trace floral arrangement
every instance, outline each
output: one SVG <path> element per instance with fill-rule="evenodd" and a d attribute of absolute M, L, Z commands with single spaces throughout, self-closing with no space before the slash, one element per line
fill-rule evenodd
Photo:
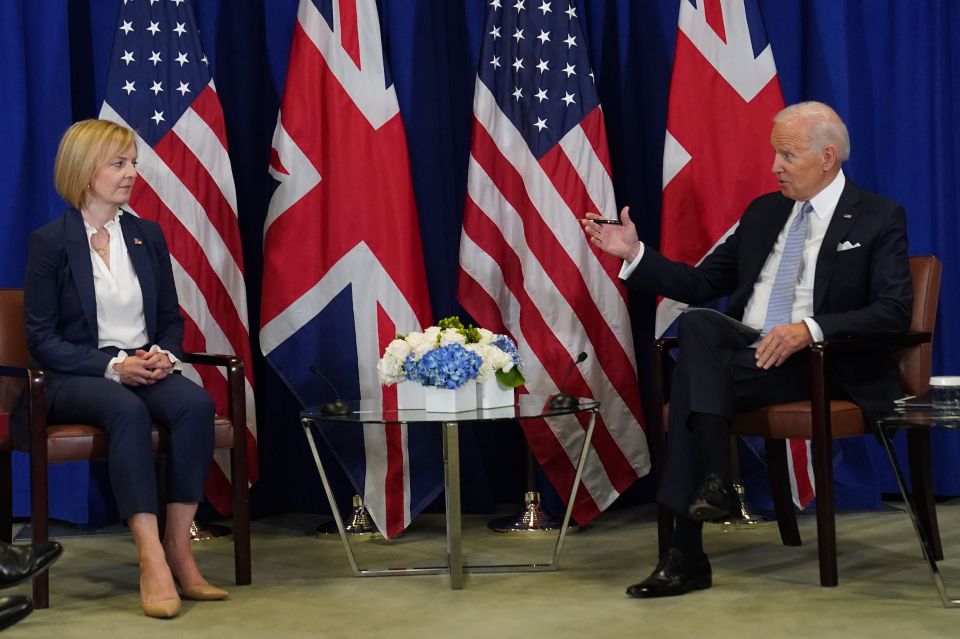
<path fill-rule="evenodd" d="M 464 325 L 457 316 L 444 318 L 424 331 L 398 335 L 387 347 L 377 366 L 378 375 L 382 384 L 389 385 L 408 380 L 427 386 L 451 389 L 459 388 L 473 378 L 482 383 L 495 376 L 504 387 L 515 388 L 525 381 L 520 371 L 521 359 L 516 345 L 508 336 L 495 334 L 488 330 Z"/>

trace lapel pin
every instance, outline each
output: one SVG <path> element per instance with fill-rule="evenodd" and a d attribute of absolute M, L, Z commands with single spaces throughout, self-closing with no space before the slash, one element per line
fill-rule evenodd
<path fill-rule="evenodd" d="M 134 238 L 133 241 L 134 244 L 139 246 L 143 244 L 143 241 L 139 238 Z"/>
<path fill-rule="evenodd" d="M 853 215 L 854 214 L 847 212 L 849 213 L 845 213 L 841 216 L 845 219 L 852 219 Z"/>

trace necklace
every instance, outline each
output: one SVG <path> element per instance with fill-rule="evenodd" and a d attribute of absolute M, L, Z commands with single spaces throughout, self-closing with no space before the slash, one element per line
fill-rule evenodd
<path fill-rule="evenodd" d="M 101 257 L 105 257 L 107 253 L 107 249 L 106 247 L 102 247 L 100 248 L 96 248 L 94 249 L 97 254 Z"/>

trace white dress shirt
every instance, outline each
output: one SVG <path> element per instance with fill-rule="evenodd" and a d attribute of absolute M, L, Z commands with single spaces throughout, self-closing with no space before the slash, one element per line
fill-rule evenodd
<path fill-rule="evenodd" d="M 103 226 L 109 237 L 109 266 L 93 248 L 90 238 L 98 231 L 84 220 L 85 229 L 87 234 L 93 273 L 96 302 L 98 348 L 113 346 L 122 350 L 108 363 L 104 376 L 119 382 L 120 378 L 113 366 L 126 358 L 128 354 L 124 349 L 135 349 L 144 346 L 149 339 L 146 328 L 142 294 L 137 275 L 128 254 L 119 219 L 124 211 L 119 211 L 117 215 Z M 183 366 L 175 356 L 153 344 L 149 350 L 165 352 L 178 371 Z"/>
<path fill-rule="evenodd" d="M 817 259 L 824 236 L 831 220 L 845 185 L 845 177 L 842 169 L 832 182 L 810 200 L 813 210 L 808 220 L 800 276 L 793 303 L 791 322 L 805 321 L 814 341 L 822 341 L 823 331 L 811 317 L 813 313 L 813 286 Z M 753 292 L 745 307 L 742 323 L 762 331 L 774 281 L 781 259 L 788 231 L 793 220 L 799 213 L 803 202 L 796 201 L 791 213 L 779 235 L 754 285 Z M 644 254 L 644 246 L 641 241 L 639 253 L 631 263 L 624 262 L 619 275 L 622 279 L 626 279 L 635 269 Z"/>

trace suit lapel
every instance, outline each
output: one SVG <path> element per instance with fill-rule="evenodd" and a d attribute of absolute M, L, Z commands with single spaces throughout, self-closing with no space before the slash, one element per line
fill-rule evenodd
<path fill-rule="evenodd" d="M 134 215 L 125 211 L 119 219 L 128 255 L 138 278 L 142 296 L 147 333 L 151 341 L 156 333 L 156 311 L 157 299 L 156 284 L 146 240 Z"/>
<path fill-rule="evenodd" d="M 776 241 L 792 211 L 794 201 L 785 198 L 774 205 L 774 210 L 767 214 L 756 216 L 765 225 L 758 230 L 756 249 L 748 252 L 752 260 L 748 271 L 750 276 L 749 280 L 751 289 L 758 278 L 762 269 L 774 247 Z"/>
<path fill-rule="evenodd" d="M 99 342 L 96 308 L 96 299 L 89 244 L 81 213 L 75 209 L 71 209 L 64 217 L 64 238 L 69 267 L 76 285 L 85 317 L 95 344 Z"/>
<path fill-rule="evenodd" d="M 859 189 L 848 179 L 827 229 L 818 255 L 815 273 L 814 286 L 814 311 L 818 310 L 827 290 L 835 265 L 837 254 L 837 247 L 848 234 L 858 219 L 859 212 L 855 207 L 860 201 Z"/>

